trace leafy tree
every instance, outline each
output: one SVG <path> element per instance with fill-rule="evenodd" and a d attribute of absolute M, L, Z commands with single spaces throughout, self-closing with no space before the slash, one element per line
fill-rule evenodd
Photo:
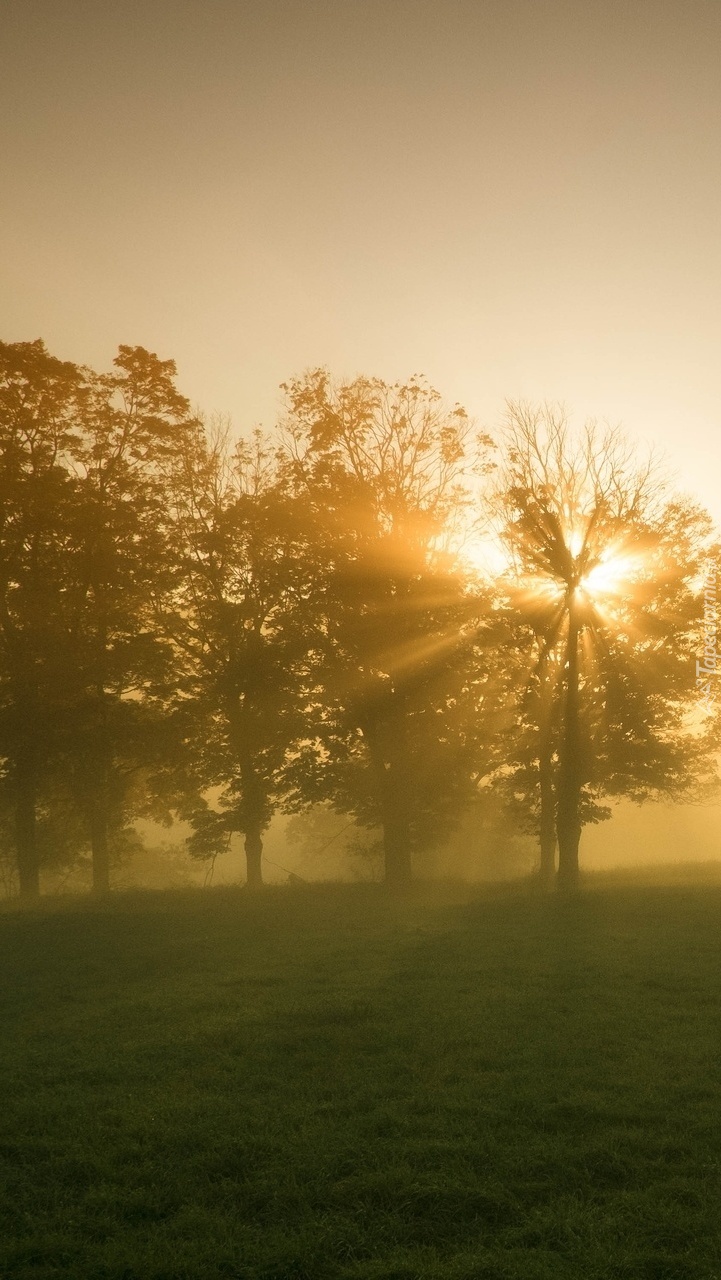
<path fill-rule="evenodd" d="M 709 518 L 688 502 L 669 499 L 652 463 L 639 463 L 620 432 L 589 427 L 578 441 L 561 413 L 511 404 L 504 441 L 505 462 L 495 490 L 501 532 L 512 558 L 508 592 L 532 639 L 532 675 L 521 721 L 520 749 L 515 762 L 521 797 L 535 764 L 539 823 L 544 840 L 542 866 L 547 873 L 553 850 L 549 824 L 555 819 L 559 856 L 559 883 L 572 888 L 577 881 L 579 840 L 583 823 L 609 816 L 599 797 L 626 795 L 638 800 L 659 795 L 687 796 L 711 784 L 713 733 L 692 732 L 686 724 L 692 691 L 687 668 L 702 614 L 697 583 L 711 533 Z"/>
<path fill-rule="evenodd" d="M 172 653 L 158 628 L 152 606 L 166 567 L 167 537 L 164 479 L 170 459 L 180 450 L 191 427 L 188 401 L 175 390 L 175 364 L 139 347 L 121 346 L 111 374 L 91 377 L 74 456 L 77 473 L 77 608 L 73 623 L 74 654 L 68 685 L 73 693 L 66 723 L 65 754 L 75 798 L 84 818 L 92 851 L 94 889 L 100 893 L 109 890 L 112 843 L 127 842 L 128 823 L 145 802 L 140 777 L 158 767 L 163 751 L 169 749 L 168 736 L 159 720 L 159 698 L 171 675 Z"/>
<path fill-rule="evenodd" d="M 73 529 L 78 486 L 72 470 L 72 454 L 78 442 L 77 421 L 86 401 L 87 385 L 82 369 L 51 356 L 39 341 L 0 345 L 0 750 L 4 764 L 4 784 L 12 813 L 20 892 L 23 897 L 35 897 L 40 890 L 40 850 L 38 832 L 38 806 L 47 787 L 57 735 L 64 677 L 71 661 L 72 618 L 76 603 L 73 570 Z"/>
<path fill-rule="evenodd" d="M 319 564 L 311 602 L 316 636 L 309 702 L 315 698 L 315 726 L 292 765 L 296 802 L 328 800 L 369 826 L 382 826 L 386 882 L 398 888 L 410 882 L 413 851 L 436 837 L 472 773 L 471 760 L 481 726 L 477 714 L 462 718 L 461 708 L 469 706 L 469 658 L 488 602 L 468 592 L 459 565 L 449 551 L 449 536 L 462 519 L 469 498 L 464 486 L 473 434 L 464 410 L 444 406 L 438 394 L 417 377 L 401 386 L 363 377 L 334 387 L 326 371 L 318 370 L 285 385 L 287 412 L 284 428 L 288 485 L 307 502 L 316 530 Z M 478 654 L 471 667 L 478 687 Z M 479 440 L 481 456 L 491 442 Z"/>
<path fill-rule="evenodd" d="M 179 803 L 195 826 L 190 851 L 207 857 L 223 848 L 233 830 L 244 835 L 249 889 L 262 886 L 262 836 L 279 801 L 281 769 L 298 733 L 302 691 L 297 672 L 305 653 L 303 601 L 308 591 L 303 533 L 296 508 L 277 481 L 273 450 L 258 432 L 250 442 L 232 443 L 227 426 L 217 424 L 208 433 L 200 427 L 175 460 L 168 486 L 174 553 L 171 579 L 160 603 L 164 626 L 176 649 L 179 678 L 176 712 L 185 743 L 185 770 Z M 218 804 L 209 803 L 214 790 Z"/>

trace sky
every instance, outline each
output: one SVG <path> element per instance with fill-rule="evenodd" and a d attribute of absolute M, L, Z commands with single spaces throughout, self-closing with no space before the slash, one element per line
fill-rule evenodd
<path fill-rule="evenodd" d="M 482 427 L 496 428 L 506 399 L 564 402 L 578 422 L 590 417 L 624 426 L 642 444 L 664 451 L 680 486 L 695 493 L 721 522 L 721 390 L 718 377 L 721 279 L 721 5 L 715 0 L 126 0 L 0 0 L 1 336 L 5 342 L 43 338 L 54 355 L 107 369 L 119 343 L 140 344 L 177 361 L 180 389 L 207 412 L 228 412 L 239 432 L 275 422 L 281 381 L 322 363 L 340 377 L 362 373 L 394 380 L 422 371 L 450 402 L 461 401 Z"/>

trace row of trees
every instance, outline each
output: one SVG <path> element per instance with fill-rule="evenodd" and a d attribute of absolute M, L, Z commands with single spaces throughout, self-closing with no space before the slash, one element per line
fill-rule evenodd
<path fill-rule="evenodd" d="M 91 849 L 95 890 L 108 890 L 113 859 L 133 841 L 137 817 L 182 818 L 192 823 L 191 852 L 212 858 L 236 831 L 244 836 L 249 888 L 262 884 L 262 836 L 277 808 L 295 812 L 320 801 L 383 833 L 386 881 L 397 887 L 410 881 L 413 852 L 434 841 L 491 786 L 521 826 L 539 833 L 541 873 L 569 885 L 576 881 L 581 827 L 606 815 L 605 797 L 703 796 L 715 779 L 716 723 L 694 709 L 693 658 L 700 642 L 702 561 L 713 553 L 709 518 L 689 501 L 668 495 L 651 466 L 639 464 L 619 433 L 594 431 L 577 438 L 559 413 L 510 405 L 505 429 L 496 445 L 418 377 L 401 386 L 362 377 L 336 386 L 322 369 L 285 384 L 286 412 L 275 434 L 235 441 L 226 422 L 204 423 L 175 388 L 175 366 L 138 347 L 121 347 L 112 373 L 102 375 L 52 357 L 39 342 L 0 345 L 0 785 L 4 840 L 15 849 L 21 895 L 37 895 L 41 866 Z M 468 555 L 469 538 L 497 550 L 498 573 L 483 574 Z"/>

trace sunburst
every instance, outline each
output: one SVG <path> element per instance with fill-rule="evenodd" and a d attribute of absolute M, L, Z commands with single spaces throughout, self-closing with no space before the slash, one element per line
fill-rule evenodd
<path fill-rule="evenodd" d="M 620 546 L 608 548 L 602 552 L 597 561 L 579 580 L 579 590 L 599 607 L 615 599 L 625 598 L 632 587 L 634 581 L 644 569 L 644 557 L 639 554 L 626 551 Z"/>

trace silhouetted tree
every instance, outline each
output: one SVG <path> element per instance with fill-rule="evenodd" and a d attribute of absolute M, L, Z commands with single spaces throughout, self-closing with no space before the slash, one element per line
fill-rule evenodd
<path fill-rule="evenodd" d="M 543 871 L 549 871 L 551 810 L 555 818 L 559 855 L 559 884 L 572 888 L 577 881 L 579 840 L 583 823 L 607 815 L 595 798 L 604 795 L 687 795 L 711 779 L 713 737 L 684 730 L 692 689 L 687 667 L 702 614 L 696 582 L 711 533 L 709 518 L 689 504 L 668 501 L 652 463 L 639 463 L 621 433 L 587 428 L 580 440 L 573 436 L 563 414 L 511 405 L 504 440 L 504 465 L 496 490 L 502 535 L 513 557 L 508 593 L 535 640 L 526 729 L 534 727 Z M 520 774 L 531 760 L 515 760 Z"/>
<path fill-rule="evenodd" d="M 0 749 L 4 763 L 5 782 L 14 816 L 13 825 L 21 897 L 33 897 L 39 893 L 40 859 L 37 828 L 37 812 L 50 767 L 57 735 L 58 705 L 70 656 L 71 615 L 75 606 L 72 538 L 78 488 L 70 460 L 78 441 L 77 424 L 87 392 L 85 375 L 76 365 L 53 358 L 39 341 L 0 345 Z"/>
<path fill-rule="evenodd" d="M 111 842 L 144 803 L 138 775 L 158 763 L 158 753 L 169 745 L 158 720 L 157 692 L 171 676 L 172 652 L 158 628 L 152 604 L 166 569 L 167 531 L 165 476 L 171 458 L 182 450 L 191 427 L 188 401 L 175 390 L 175 362 L 162 360 L 142 347 L 120 346 L 113 373 L 92 378 L 74 454 L 78 476 L 78 513 L 75 533 L 78 545 L 77 608 L 73 623 L 74 655 L 67 682 L 73 694 L 66 725 L 66 755 L 76 800 L 84 816 L 92 849 L 94 890 L 102 892 L 109 890 Z"/>
<path fill-rule="evenodd" d="M 589 429 L 577 439 L 561 414 L 511 405 L 490 503 L 511 564 L 495 583 L 475 578 L 454 549 L 470 512 L 469 469 L 487 469 L 490 440 L 474 435 L 462 408 L 449 409 L 419 377 L 401 386 L 363 377 L 334 386 L 323 369 L 286 384 L 287 412 L 277 444 L 260 435 L 233 445 L 227 426 L 204 427 L 175 388 L 175 366 L 140 347 L 121 347 L 112 374 L 102 375 L 56 359 L 38 342 L 0 345 L 0 830 L 11 831 L 22 896 L 38 894 L 41 861 L 71 863 L 91 847 L 95 891 L 108 890 L 112 853 L 130 845 L 135 816 L 175 812 L 193 821 L 192 852 L 209 857 L 242 832 L 251 889 L 262 884 L 262 838 L 273 812 L 321 802 L 382 833 L 386 881 L 400 888 L 411 879 L 413 853 L 443 838 L 466 805 L 482 811 L 491 782 L 540 837 L 542 876 L 551 877 L 558 842 L 560 884 L 576 884 L 581 827 L 609 815 L 608 798 L 699 797 L 714 787 L 719 717 L 695 702 L 692 655 L 702 647 L 702 560 L 714 552 L 710 519 L 690 501 L 668 495 L 650 464 L 640 464 L 619 432 Z"/>
<path fill-rule="evenodd" d="M 459 709 L 469 655 L 488 603 L 467 590 L 460 567 L 448 550 L 449 531 L 462 516 L 469 497 L 463 484 L 473 432 L 463 409 L 445 407 L 438 394 L 418 378 L 397 386 L 364 377 L 334 387 L 323 369 L 286 384 L 287 414 L 284 426 L 289 485 L 312 510 L 320 554 L 312 603 L 316 619 L 315 668 L 316 727 L 293 764 L 298 796 L 327 800 L 383 831 L 386 882 L 400 888 L 410 881 L 413 850 L 433 835 L 443 812 L 447 818 L 454 795 L 471 774 L 471 764 L 458 759 L 466 750 Z M 489 442 L 482 438 L 478 448 L 483 454 Z"/>
<path fill-rule="evenodd" d="M 179 678 L 177 712 L 185 740 L 186 814 L 196 827 L 190 850 L 203 857 L 221 850 L 234 830 L 244 835 L 249 889 L 262 885 L 262 837 L 279 800 L 281 768 L 297 736 L 302 692 L 298 666 L 305 654 L 303 600 L 308 591 L 302 528 L 295 505 L 278 483 L 273 450 L 258 432 L 250 442 L 232 443 L 227 427 L 217 426 L 208 433 L 200 428 L 174 465 L 168 488 L 173 543 L 172 580 L 160 603 L 164 626 L 176 648 Z M 206 795 L 219 788 L 219 808 L 210 804 Z"/>

